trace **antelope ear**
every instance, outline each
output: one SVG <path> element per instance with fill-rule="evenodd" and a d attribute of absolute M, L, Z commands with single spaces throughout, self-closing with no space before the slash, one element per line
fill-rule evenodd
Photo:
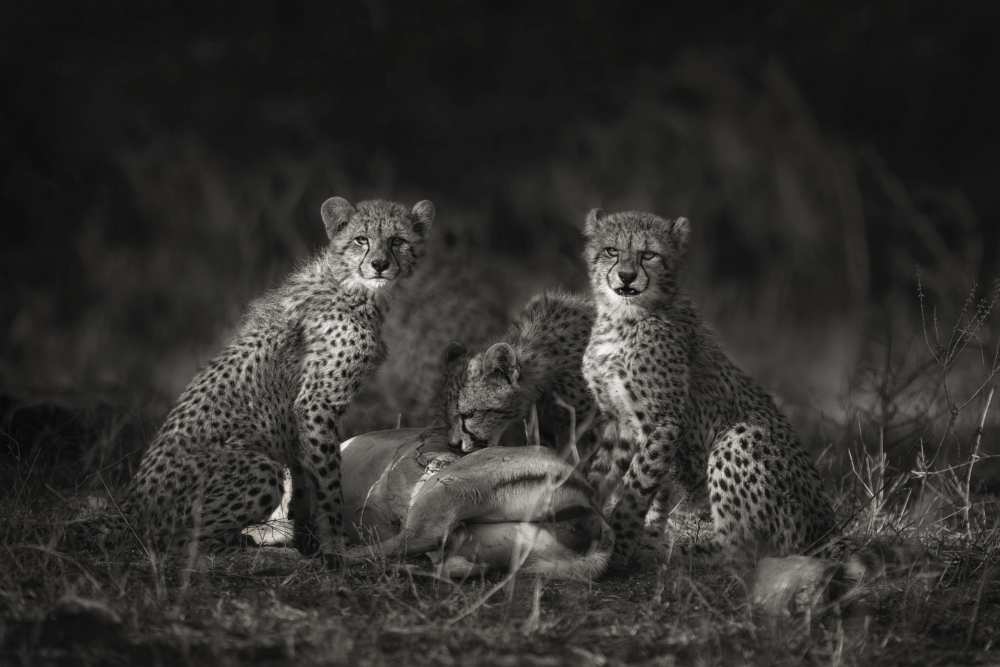
<path fill-rule="evenodd" d="M 354 213 L 355 209 L 347 199 L 337 196 L 328 199 L 321 205 L 321 215 L 329 238 L 333 240 L 336 236 L 347 224 Z"/>
<path fill-rule="evenodd" d="M 607 214 L 602 208 L 593 208 L 588 212 L 586 219 L 584 231 L 585 236 L 592 237 L 596 235 L 602 223 L 607 216 Z"/>
<path fill-rule="evenodd" d="M 422 237 L 426 236 L 435 218 L 436 212 L 434 204 L 429 200 L 423 200 L 415 204 L 410 214 L 413 224 L 413 230 Z"/>
<path fill-rule="evenodd" d="M 513 348 L 507 343 L 495 343 L 484 353 L 483 362 L 483 375 L 494 376 L 512 386 L 516 386 L 520 373 L 516 354 Z"/>
<path fill-rule="evenodd" d="M 679 217 L 671 223 L 670 232 L 670 236 L 676 247 L 678 255 L 682 257 L 686 256 L 687 252 L 690 233 L 690 224 L 688 219 L 684 217 Z"/>
<path fill-rule="evenodd" d="M 446 347 L 442 357 L 445 367 L 448 367 L 467 354 L 467 350 L 464 345 L 456 341 L 450 341 Z"/>

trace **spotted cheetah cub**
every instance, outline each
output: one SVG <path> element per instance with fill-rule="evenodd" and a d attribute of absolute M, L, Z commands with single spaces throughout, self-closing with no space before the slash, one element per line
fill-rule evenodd
<path fill-rule="evenodd" d="M 148 538 L 158 551 L 169 552 L 189 544 L 202 553 L 217 552 L 235 545 L 244 526 L 265 521 L 282 495 L 283 467 L 291 467 L 294 490 L 292 504 L 297 548 L 304 553 L 336 561 L 343 537 L 338 420 L 363 381 L 386 356 L 380 332 L 387 289 L 411 274 L 420 259 L 435 212 L 432 202 L 422 201 L 409 210 L 399 204 L 380 200 L 352 204 L 335 196 L 322 204 L 321 213 L 330 242 L 323 252 L 294 273 L 282 285 L 253 304 L 234 339 L 190 382 L 143 457 L 126 501 L 126 515 L 139 535 Z"/>
<path fill-rule="evenodd" d="M 481 352 L 470 354 L 461 345 L 453 344 L 446 353 L 445 381 L 441 399 L 451 447 L 466 453 L 482 447 L 497 445 L 510 424 L 528 418 L 532 405 L 537 405 L 540 434 L 543 443 L 568 443 L 571 428 L 569 407 L 582 420 L 593 411 L 593 404 L 585 381 L 581 373 L 581 361 L 594 319 L 594 305 L 587 299 L 564 292 L 550 291 L 534 297 L 520 312 L 504 337 Z"/>
<path fill-rule="evenodd" d="M 799 444 L 786 418 L 780 413 L 769 395 L 731 362 L 701 322 L 693 304 L 678 288 L 677 275 L 682 270 L 688 245 L 689 222 L 683 218 L 668 220 L 646 212 L 607 213 L 597 208 L 586 217 L 586 256 L 598 315 L 583 360 L 583 372 L 601 412 L 600 449 L 591 471 L 591 482 L 607 494 L 605 508 L 617 537 L 613 558 L 619 567 L 633 557 L 645 519 L 651 533 L 662 534 L 667 510 L 685 492 L 703 495 L 707 490 L 717 543 L 730 555 L 764 552 L 779 554 L 807 551 L 829 538 L 834 526 L 832 509 L 821 488 L 820 478 Z M 652 503 L 657 516 L 646 517 Z"/>

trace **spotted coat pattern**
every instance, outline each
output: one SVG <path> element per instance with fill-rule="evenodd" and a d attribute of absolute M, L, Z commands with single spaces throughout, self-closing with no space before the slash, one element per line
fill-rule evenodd
<path fill-rule="evenodd" d="M 594 306 L 588 299 L 561 291 L 549 291 L 534 297 L 521 311 L 504 337 L 484 350 L 470 355 L 462 346 L 453 346 L 446 355 L 445 380 L 441 400 L 451 446 L 466 453 L 482 447 L 498 444 L 502 435 L 514 422 L 523 421 L 529 416 L 532 406 L 536 406 L 541 442 L 556 446 L 568 444 L 571 429 L 569 405 L 580 424 L 595 410 L 590 393 L 581 371 L 581 361 L 595 316 Z M 588 441 L 584 440 L 579 445 L 585 449 Z"/>
<path fill-rule="evenodd" d="M 730 554 L 765 551 L 780 554 L 810 550 L 830 538 L 835 524 L 817 472 L 769 395 L 731 362 L 702 323 L 691 301 L 678 290 L 677 277 L 686 253 L 690 225 L 684 217 L 671 221 L 642 211 L 607 214 L 596 208 L 587 217 L 585 254 L 598 315 L 583 359 L 583 372 L 600 410 L 599 449 L 591 468 L 591 481 L 600 492 L 617 538 L 613 558 L 620 566 L 633 556 L 644 525 L 652 533 L 661 535 L 668 510 L 686 494 L 708 495 L 717 543 Z"/>
<path fill-rule="evenodd" d="M 412 210 L 381 200 L 362 202 L 355 206 L 336 196 L 324 202 L 321 213 L 331 242 L 324 251 L 289 277 L 283 285 L 254 303 L 234 339 L 188 384 L 145 453 L 126 499 L 126 513 L 135 529 L 158 550 L 166 552 L 193 544 L 206 554 L 231 548 L 245 525 L 265 521 L 281 497 L 284 466 L 291 467 L 293 480 L 292 512 L 298 549 L 307 554 L 336 558 L 343 537 L 338 420 L 366 376 L 370 375 L 386 354 L 380 335 L 387 288 L 410 275 L 419 260 L 435 212 L 431 202 L 419 202 Z"/>

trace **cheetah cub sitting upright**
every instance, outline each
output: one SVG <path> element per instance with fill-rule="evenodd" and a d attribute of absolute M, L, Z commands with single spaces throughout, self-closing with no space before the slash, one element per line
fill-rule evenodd
<path fill-rule="evenodd" d="M 380 332 L 387 289 L 412 273 L 421 256 L 435 212 L 432 202 L 422 201 L 409 210 L 399 204 L 380 200 L 352 204 L 335 196 L 322 204 L 321 213 L 330 242 L 323 252 L 291 275 L 282 286 L 254 302 L 233 341 L 190 382 L 142 459 L 125 504 L 125 515 L 138 535 L 148 538 L 158 551 L 169 552 L 194 542 L 198 553 L 215 553 L 236 544 L 245 525 L 265 521 L 282 495 L 283 467 L 291 467 L 294 490 L 292 504 L 296 545 L 305 555 L 320 555 L 335 562 L 342 547 L 342 500 L 338 420 L 362 383 L 386 355 Z"/>
<path fill-rule="evenodd" d="M 583 359 L 583 372 L 601 412 L 599 452 L 591 468 L 591 483 L 606 494 L 605 504 L 616 539 L 612 560 L 619 568 L 634 556 L 645 518 L 650 533 L 663 534 L 667 510 L 685 491 L 704 496 L 707 487 L 716 543 L 729 555 L 803 552 L 824 542 L 834 529 L 833 514 L 816 471 L 769 395 L 731 362 L 702 323 L 691 301 L 679 291 L 677 279 L 684 263 L 690 229 L 687 219 L 668 220 L 646 212 L 607 213 L 597 208 L 586 217 L 586 258 L 598 314 Z"/>

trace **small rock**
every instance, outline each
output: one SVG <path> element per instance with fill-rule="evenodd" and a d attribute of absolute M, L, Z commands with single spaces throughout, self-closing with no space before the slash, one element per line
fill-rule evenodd
<path fill-rule="evenodd" d="M 802 556 L 790 556 L 782 558 L 765 557 L 759 561 L 754 578 L 751 597 L 754 608 L 770 617 L 787 617 L 810 613 L 818 607 L 836 600 L 842 592 L 843 566 L 833 561 Z"/>

